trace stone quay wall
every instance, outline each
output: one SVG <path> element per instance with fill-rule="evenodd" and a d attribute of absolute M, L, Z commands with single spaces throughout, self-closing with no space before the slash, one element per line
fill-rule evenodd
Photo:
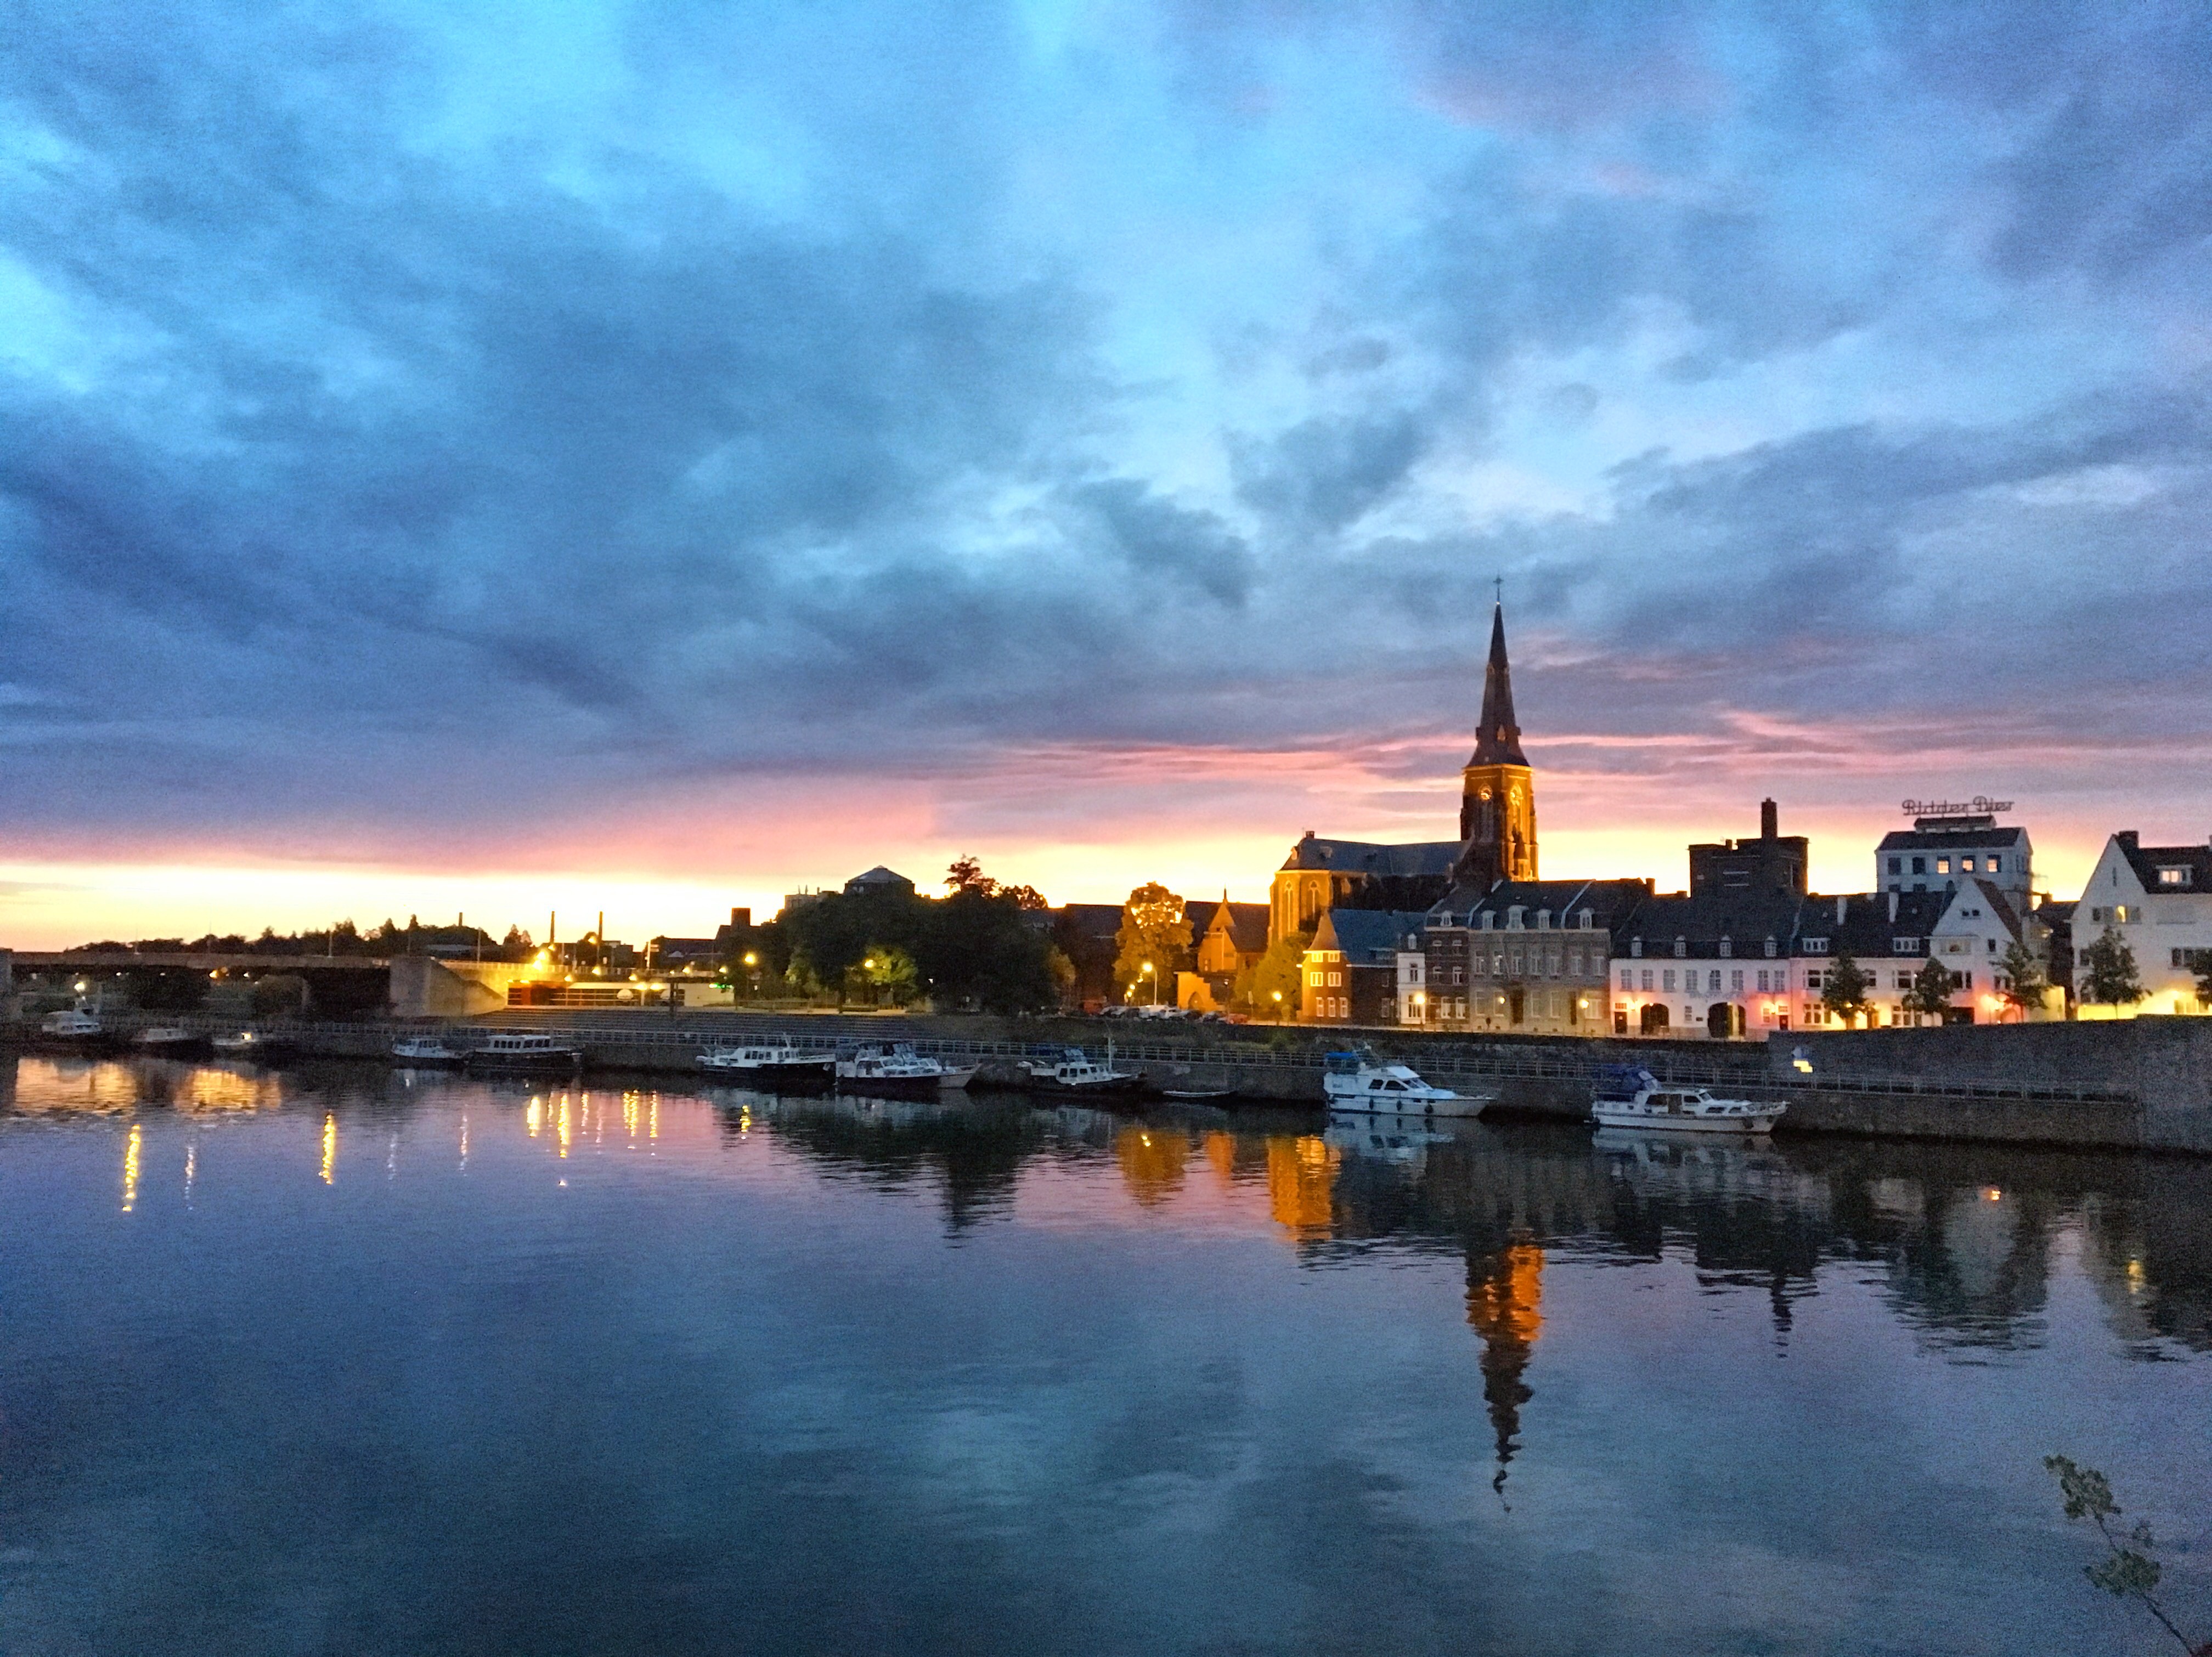
<path fill-rule="evenodd" d="M 1779 1132 L 2024 1143 L 2212 1154 L 2212 1019 L 2140 1018 L 2130 1021 L 1782 1035 L 1761 1044 L 1462 1035 L 1428 1032 L 981 1017 L 642 1011 L 505 1010 L 487 1017 L 438 1021 L 268 1022 L 258 1027 L 310 1058 L 387 1059 L 394 1035 L 442 1033 L 464 1047 L 494 1029 L 556 1031 L 582 1047 L 590 1067 L 696 1077 L 697 1053 L 708 1045 L 775 1034 L 815 1049 L 866 1041 L 911 1041 L 919 1050 L 981 1065 L 977 1086 L 1016 1085 L 1020 1059 L 1072 1045 L 1139 1071 L 1156 1087 L 1232 1088 L 1241 1101 L 1318 1106 L 1323 1055 L 1364 1038 L 1440 1084 L 1497 1093 L 1496 1112 L 1584 1120 L 1597 1064 L 1642 1063 L 1661 1078 L 1790 1105 Z M 239 1026 L 197 1016 L 143 1014 L 108 1018 L 120 1041 L 143 1023 L 179 1023 L 212 1032 Z M 21 1025 L 0 1037 L 28 1038 Z"/>

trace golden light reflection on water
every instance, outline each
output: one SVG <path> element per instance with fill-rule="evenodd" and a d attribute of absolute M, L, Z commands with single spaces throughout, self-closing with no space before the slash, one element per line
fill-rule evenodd
<path fill-rule="evenodd" d="M 337 1126 L 335 1113 L 326 1113 L 323 1131 L 320 1172 L 321 1181 L 327 1186 L 333 1185 L 337 1143 Z"/>
<path fill-rule="evenodd" d="M 568 1096 L 562 1095 L 558 1101 L 556 1119 L 559 1156 L 565 1160 L 569 1155 L 573 1135 L 572 1106 Z"/>
<path fill-rule="evenodd" d="M 1272 1217 L 1297 1241 L 1322 1240 L 1329 1235 L 1333 1218 L 1333 1190 L 1342 1153 L 1316 1135 L 1296 1137 L 1273 1136 L 1267 1140 L 1267 1185 Z"/>
<path fill-rule="evenodd" d="M 529 1137 L 538 1138 L 545 1122 L 545 1108 L 543 1100 L 534 1096 L 529 1100 L 526 1113 L 526 1123 Z"/>
<path fill-rule="evenodd" d="M 23 1115 L 57 1113 L 118 1114 L 134 1108 L 140 1101 L 141 1078 L 132 1068 L 118 1062 L 25 1057 L 18 1059 L 14 1111 Z"/>
<path fill-rule="evenodd" d="M 281 1078 L 270 1074 L 248 1075 L 225 1069 L 198 1068 L 185 1077 L 172 1102 L 178 1108 L 192 1112 L 250 1111 L 278 1107 L 283 1097 Z"/>
<path fill-rule="evenodd" d="M 140 1179 L 143 1147 L 143 1129 L 135 1122 L 131 1128 L 125 1144 L 123 1167 L 122 1211 L 127 1214 L 134 1211 Z"/>
<path fill-rule="evenodd" d="M 197 1144 L 188 1144 L 185 1165 L 184 1195 L 188 1206 L 191 1201 L 197 1171 Z"/>
<path fill-rule="evenodd" d="M 1181 1130 L 1158 1130 L 1141 1126 L 1131 1126 L 1118 1132 L 1115 1142 L 1115 1155 L 1126 1187 L 1136 1203 L 1152 1208 L 1168 1200 L 1182 1186 L 1184 1165 L 1191 1148 Z"/>

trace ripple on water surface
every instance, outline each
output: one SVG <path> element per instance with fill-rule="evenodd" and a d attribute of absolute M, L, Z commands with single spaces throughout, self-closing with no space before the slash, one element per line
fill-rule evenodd
<path fill-rule="evenodd" d="M 349 1066 L 296 1071 L 22 1059 L 0 1070 L 0 1648 L 44 1653 L 1356 1652 L 1991 1652 L 2150 1649 L 2141 1626 L 2081 1581 L 2087 1541 L 2063 1523 L 2039 1458 L 2057 1449 L 2102 1466 L 2165 1539 L 2176 1600 L 2205 1609 L 2212 1333 L 2212 1168 L 2185 1162 L 1854 1141 L 1709 1145 L 1515 1124 L 1329 1126 L 1313 1115 L 1120 1114 L 1000 1101 L 787 1100 L 728 1089 L 536 1088 Z"/>

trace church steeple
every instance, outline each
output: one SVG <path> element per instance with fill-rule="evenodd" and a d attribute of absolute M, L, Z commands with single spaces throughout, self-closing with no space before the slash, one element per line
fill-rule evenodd
<path fill-rule="evenodd" d="M 1480 727 L 1469 766 L 1506 764 L 1525 766 L 1528 763 L 1520 746 L 1520 731 L 1516 721 L 1500 602 L 1493 610 L 1493 624 L 1485 677 Z"/>
<path fill-rule="evenodd" d="M 1464 770 L 1461 830 L 1462 847 L 1455 869 L 1455 881 L 1486 890 L 1500 879 L 1534 880 L 1539 877 L 1532 773 L 1522 748 L 1513 703 L 1501 603 L 1496 605 L 1485 678 L 1480 727 L 1472 757 Z"/>

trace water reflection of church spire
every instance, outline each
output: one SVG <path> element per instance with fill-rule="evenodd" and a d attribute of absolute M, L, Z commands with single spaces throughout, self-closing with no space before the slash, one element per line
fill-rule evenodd
<path fill-rule="evenodd" d="M 1544 1255 L 1541 1247 L 1523 1235 L 1495 1254 L 1471 1253 L 1468 1261 L 1467 1320 L 1484 1342 L 1480 1365 L 1484 1379 L 1484 1395 L 1496 1438 L 1497 1471 L 1492 1488 L 1502 1491 L 1509 1464 L 1519 1448 L 1520 1408 L 1534 1396 L 1522 1378 L 1541 1328 L 1540 1300 Z"/>

